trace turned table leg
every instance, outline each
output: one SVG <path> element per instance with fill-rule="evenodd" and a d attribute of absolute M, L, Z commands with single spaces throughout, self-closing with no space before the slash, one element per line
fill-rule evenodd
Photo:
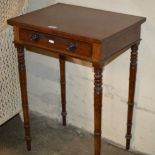
<path fill-rule="evenodd" d="M 27 94 L 26 77 L 25 61 L 24 50 L 24 46 L 17 44 L 15 44 L 16 48 L 17 48 L 18 58 L 18 64 L 19 72 L 19 76 L 21 91 L 22 104 L 23 112 L 24 122 L 25 134 L 25 138 L 27 146 L 27 150 L 31 151 L 31 142 L 30 131 L 29 118 L 28 101 Z"/>
<path fill-rule="evenodd" d="M 132 136 L 131 132 L 132 128 L 133 111 L 134 105 L 134 101 L 135 89 L 136 79 L 137 65 L 137 61 L 138 49 L 138 45 L 136 44 L 132 46 L 131 49 L 130 70 L 129 84 L 129 88 L 128 103 L 128 110 L 127 123 L 127 127 L 126 142 L 126 149 L 129 150 L 130 148 L 130 143 Z"/>
<path fill-rule="evenodd" d="M 93 155 L 100 155 L 101 153 L 101 126 L 102 110 L 102 68 L 100 67 L 94 67 L 94 136 L 95 154 Z"/>
<path fill-rule="evenodd" d="M 62 114 L 61 112 L 62 115 L 63 125 L 66 126 L 66 114 L 67 116 L 66 107 L 66 87 L 65 72 L 65 57 L 63 56 L 59 56 L 60 68 L 60 77 L 61 91 L 61 96 L 62 110 Z"/>

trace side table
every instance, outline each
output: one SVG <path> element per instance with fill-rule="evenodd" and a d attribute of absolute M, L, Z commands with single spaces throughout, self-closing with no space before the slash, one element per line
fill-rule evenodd
<path fill-rule="evenodd" d="M 62 110 L 63 125 L 66 125 L 66 99 L 65 66 L 65 57 L 77 58 L 86 61 L 91 62 L 94 69 L 94 149 L 94 155 L 101 155 L 101 130 L 102 96 L 102 75 L 103 67 L 110 61 L 117 57 L 131 47 L 130 77 L 129 82 L 128 113 L 127 122 L 126 147 L 127 151 L 130 147 L 131 134 L 134 103 L 135 86 L 136 80 L 137 62 L 138 46 L 140 42 L 140 37 L 141 25 L 147 18 L 118 13 L 94 9 L 58 3 L 54 5 L 8 20 L 8 24 L 12 25 L 14 29 L 14 41 L 17 48 L 19 69 L 20 83 L 22 95 L 22 102 L 24 118 L 25 136 L 28 150 L 31 150 L 31 146 L 30 129 L 29 120 L 28 103 L 26 83 L 26 75 L 24 55 L 24 48 L 30 47 L 47 50 L 52 53 L 57 53 L 59 57 L 60 67 L 60 74 Z"/>

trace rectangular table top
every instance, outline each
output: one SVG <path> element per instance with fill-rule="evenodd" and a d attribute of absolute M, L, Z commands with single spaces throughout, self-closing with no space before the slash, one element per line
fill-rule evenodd
<path fill-rule="evenodd" d="M 12 19 L 8 21 L 9 24 L 14 25 L 22 25 L 34 28 L 34 29 L 45 30 L 49 32 L 56 33 L 61 33 L 72 36 L 76 36 L 85 38 L 90 40 L 97 41 L 102 41 L 110 37 L 111 36 L 131 27 L 138 24 L 142 24 L 146 19 L 144 17 L 140 17 L 136 16 L 123 14 L 119 13 L 94 9 L 71 5 L 59 3 L 27 14 Z"/>

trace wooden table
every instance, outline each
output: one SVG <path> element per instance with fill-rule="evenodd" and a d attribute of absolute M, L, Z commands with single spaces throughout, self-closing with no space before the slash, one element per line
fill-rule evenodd
<path fill-rule="evenodd" d="M 86 61 L 91 62 L 94 69 L 94 148 L 94 155 L 101 155 L 101 123 L 102 101 L 102 74 L 103 68 L 107 63 L 115 58 L 128 49 L 131 48 L 131 54 L 130 73 L 129 86 L 128 109 L 127 125 L 126 144 L 127 151 L 130 147 L 132 120 L 134 103 L 134 99 L 137 64 L 137 58 L 138 46 L 140 42 L 140 36 L 141 24 L 147 19 L 141 17 L 106 11 L 70 5 L 58 3 L 54 5 L 8 20 L 8 24 L 12 25 L 14 29 L 15 43 L 18 53 L 18 58 L 20 82 L 22 97 L 22 104 L 24 117 L 25 137 L 27 145 L 27 149 L 31 151 L 31 146 L 30 129 L 29 120 L 28 103 L 26 83 L 26 75 L 24 55 L 24 47 L 33 47 L 46 50 L 52 53 L 58 53 L 60 64 L 60 74 L 62 110 L 63 125 L 66 126 L 66 98 L 65 75 L 65 57 L 77 58 Z"/>

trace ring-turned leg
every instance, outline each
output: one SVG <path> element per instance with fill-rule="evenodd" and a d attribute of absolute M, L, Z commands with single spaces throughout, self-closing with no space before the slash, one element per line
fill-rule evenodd
<path fill-rule="evenodd" d="M 102 69 L 103 71 L 102 67 L 95 67 L 94 65 L 94 136 L 95 154 L 93 155 L 100 155 L 101 151 L 101 126 L 102 110 Z"/>
<path fill-rule="evenodd" d="M 63 125 L 66 126 L 66 114 L 67 116 L 66 107 L 66 87 L 65 72 L 65 57 L 63 56 L 59 56 L 60 68 L 60 77 L 61 91 L 61 96 L 62 110 L 62 114 L 61 112 L 62 115 Z"/>
<path fill-rule="evenodd" d="M 126 149 L 129 150 L 130 148 L 130 143 L 132 136 L 131 132 L 132 128 L 132 120 L 133 116 L 134 102 L 135 89 L 136 81 L 137 64 L 138 49 L 138 45 L 136 44 L 132 46 L 131 49 L 130 70 L 129 84 L 129 88 L 128 103 L 128 109 L 127 124 L 126 142 Z"/>
<path fill-rule="evenodd" d="M 31 151 L 31 145 L 30 128 L 29 114 L 28 105 L 27 91 L 26 80 L 26 76 L 25 61 L 24 50 L 24 46 L 23 46 L 19 44 L 15 44 L 16 48 L 17 48 L 18 58 L 18 64 L 19 72 L 19 76 L 21 91 L 22 104 L 23 112 L 24 122 L 25 134 L 25 138 L 27 146 L 27 150 Z"/>

